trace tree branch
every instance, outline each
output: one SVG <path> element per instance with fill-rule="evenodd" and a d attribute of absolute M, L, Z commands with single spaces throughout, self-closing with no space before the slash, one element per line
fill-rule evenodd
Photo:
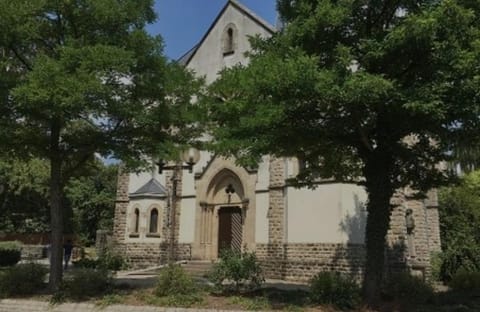
<path fill-rule="evenodd" d="M 33 68 L 32 67 L 20 54 L 11 43 L 9 46 L 9 48 L 13 53 L 18 60 L 25 66 L 28 71 L 32 71 Z"/>

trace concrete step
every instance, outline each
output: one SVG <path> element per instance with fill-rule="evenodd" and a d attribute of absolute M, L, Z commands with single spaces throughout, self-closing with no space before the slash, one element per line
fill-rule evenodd
<path fill-rule="evenodd" d="M 212 268 L 213 265 L 211 261 L 190 261 L 182 265 L 183 269 L 188 273 L 191 275 L 196 276 L 203 276 L 207 274 Z"/>

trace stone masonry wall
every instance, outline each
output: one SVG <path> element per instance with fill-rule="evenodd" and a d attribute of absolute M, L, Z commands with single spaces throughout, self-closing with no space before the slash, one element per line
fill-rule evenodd
<path fill-rule="evenodd" d="M 147 267 L 157 266 L 168 262 L 169 248 L 169 244 L 164 242 L 160 243 L 129 243 L 125 245 L 125 254 L 128 263 L 131 268 L 136 269 L 149 268 Z M 191 244 L 177 244 L 175 256 L 175 261 L 187 260 L 191 260 Z"/>
<path fill-rule="evenodd" d="M 413 274 L 428 279 L 430 272 L 430 262 L 432 253 L 441 251 L 439 226 L 438 203 L 436 190 L 429 191 L 426 199 L 416 198 L 416 192 L 406 188 L 403 192 L 397 192 L 391 202 L 394 207 L 391 214 L 390 228 L 387 235 L 387 242 L 388 246 L 386 254 L 386 258 L 387 272 L 395 273 L 393 272 L 408 270 Z M 407 233 L 406 222 L 406 213 L 407 209 L 412 209 L 415 225 L 414 229 L 412 233 Z"/>
<path fill-rule="evenodd" d="M 281 279 L 293 281 L 307 282 L 317 273 L 323 271 L 336 271 L 352 275 L 353 278 L 360 279 L 362 275 L 365 261 L 365 249 L 363 244 L 348 244 L 297 243 L 293 244 L 256 244 L 256 254 L 268 278 Z M 276 253 L 280 257 L 271 258 L 271 253 Z"/>

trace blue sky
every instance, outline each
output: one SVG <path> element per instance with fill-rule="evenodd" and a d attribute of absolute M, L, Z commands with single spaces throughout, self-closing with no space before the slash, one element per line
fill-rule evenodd
<path fill-rule="evenodd" d="M 228 0 L 155 0 L 155 9 L 158 15 L 158 19 L 156 23 L 148 27 L 149 32 L 154 35 L 160 34 L 163 38 L 165 42 L 165 52 L 167 56 L 173 59 L 177 59 L 195 45 L 200 40 L 225 4 Z M 264 19 L 274 25 L 276 18 L 276 0 L 240 0 L 240 2 Z"/>

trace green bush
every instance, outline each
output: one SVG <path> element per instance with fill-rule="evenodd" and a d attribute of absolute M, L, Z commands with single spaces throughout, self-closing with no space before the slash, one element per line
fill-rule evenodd
<path fill-rule="evenodd" d="M 0 242 L 0 267 L 7 266 L 12 266 L 16 264 L 20 261 L 21 257 L 21 243 L 14 241 L 10 241 L 12 242 Z"/>
<path fill-rule="evenodd" d="M 480 220 L 480 169 L 465 175 L 461 177 L 461 183 L 453 186 L 439 189 L 439 198 L 440 230 L 442 245 L 442 256 L 441 277 L 443 281 L 448 282 L 460 271 L 480 272 L 480 237 L 478 227 Z"/>
<path fill-rule="evenodd" d="M 98 259 L 98 266 L 99 268 L 113 271 L 118 271 L 127 267 L 127 264 L 125 260 L 122 256 L 112 252 L 108 251 Z"/>
<path fill-rule="evenodd" d="M 75 267 L 77 268 L 96 269 L 98 266 L 98 260 L 87 258 L 83 258 L 72 262 Z"/>
<path fill-rule="evenodd" d="M 83 258 L 79 260 L 73 262 L 74 266 L 80 268 L 100 269 L 114 271 L 118 271 L 127 267 L 125 259 L 121 256 L 111 252 L 107 252 L 102 256 L 100 258 L 96 259 Z"/>
<path fill-rule="evenodd" d="M 480 291 L 480 272 L 470 272 L 461 270 L 456 274 L 453 277 L 449 284 L 449 285 L 453 290 L 468 291 L 472 290 L 476 290 Z"/>
<path fill-rule="evenodd" d="M 221 254 L 219 262 L 215 264 L 210 273 L 208 278 L 219 288 L 224 289 L 230 289 L 233 284 L 236 293 L 245 288 L 247 289 L 258 288 L 265 281 L 261 267 L 257 260 L 255 253 L 251 253 L 247 252 L 241 253 L 230 250 L 224 250 Z"/>
<path fill-rule="evenodd" d="M 193 280 L 184 270 L 181 266 L 177 265 L 170 265 L 160 271 L 155 291 L 156 296 L 163 297 L 173 295 L 188 295 L 193 293 L 198 292 L 198 290 Z"/>
<path fill-rule="evenodd" d="M 434 298 L 434 292 L 433 287 L 429 284 L 423 281 L 421 278 L 413 276 L 408 273 L 399 273 L 391 276 L 387 281 L 384 288 L 384 296 L 388 299 L 399 300 L 408 303 L 426 303 L 431 302 Z"/>
<path fill-rule="evenodd" d="M 113 280 L 109 272 L 105 270 L 84 269 L 73 270 L 71 274 L 65 277 L 60 290 L 60 294 L 57 294 L 58 297 L 68 298 L 76 300 L 80 300 L 92 297 L 100 296 L 105 294 L 112 288 Z"/>
<path fill-rule="evenodd" d="M 155 290 L 155 297 L 146 301 L 151 304 L 165 306 L 180 306 L 187 307 L 203 301 L 203 298 L 200 293 L 199 289 L 193 280 L 184 270 L 180 265 L 170 265 L 163 269 L 162 269 L 158 277 L 158 281 Z"/>
<path fill-rule="evenodd" d="M 6 269 L 0 276 L 0 294 L 3 296 L 29 295 L 35 293 L 44 287 L 44 282 L 48 269 L 41 265 L 32 263 L 22 264 Z"/>
<path fill-rule="evenodd" d="M 360 288 L 356 282 L 352 277 L 336 272 L 321 272 L 314 276 L 310 283 L 310 297 L 312 302 L 322 304 L 331 304 L 341 309 L 349 308 L 350 309 L 355 307 L 360 301 Z"/>

